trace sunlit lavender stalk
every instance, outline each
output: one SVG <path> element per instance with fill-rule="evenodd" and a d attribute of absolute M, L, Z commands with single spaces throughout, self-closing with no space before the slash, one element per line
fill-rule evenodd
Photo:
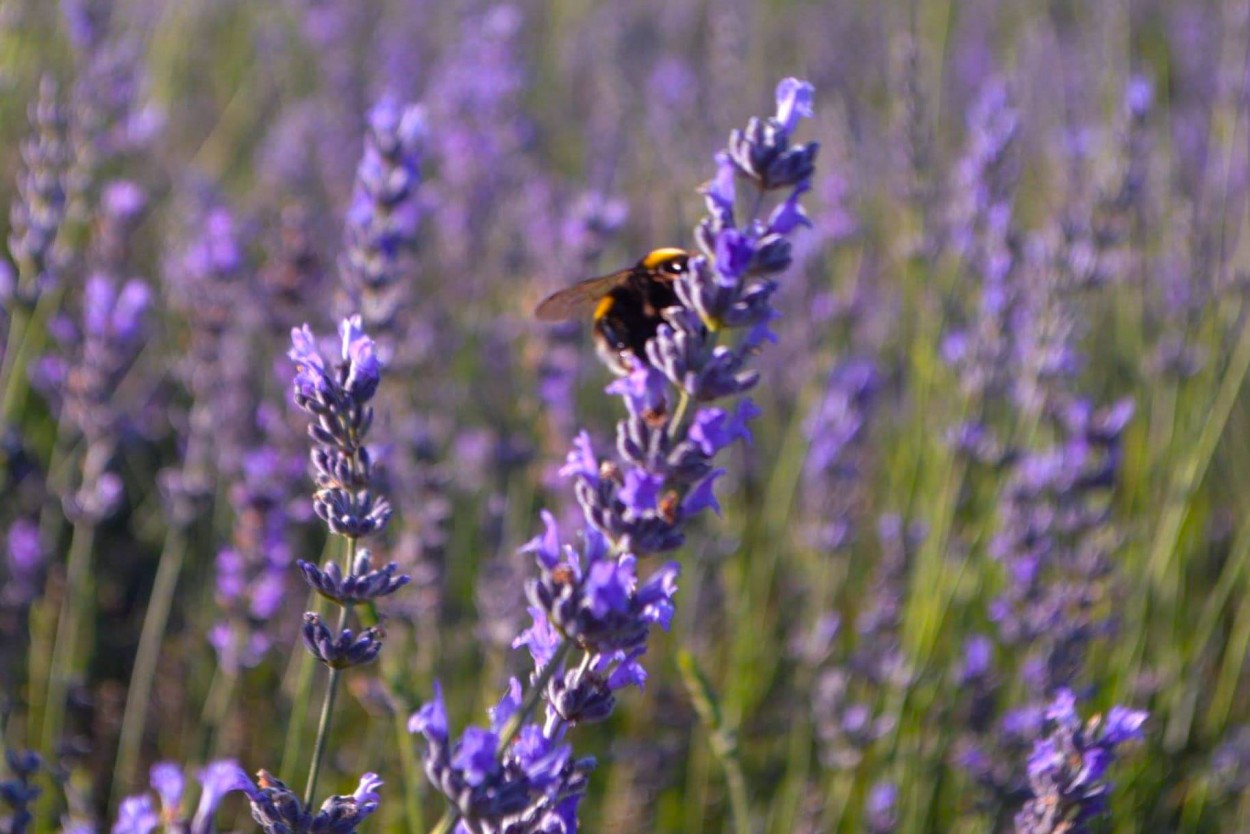
<path fill-rule="evenodd" d="M 377 390 L 382 370 L 372 340 L 363 332 L 359 315 L 340 323 L 341 360 L 328 368 L 307 325 L 293 331 L 290 358 L 296 363 L 294 401 L 312 419 L 308 432 L 314 443 L 311 453 L 318 488 L 314 496 L 314 509 L 332 533 L 346 538 L 347 547 L 342 569 L 330 562 L 322 569 L 304 560 L 298 563 L 310 587 L 341 609 L 337 629 L 332 631 L 314 611 L 305 613 L 303 635 L 308 651 L 330 671 L 303 803 L 306 809 L 311 807 L 326 746 L 339 680 L 343 669 L 373 661 L 381 650 L 382 633 L 373 626 L 356 634 L 346 627 L 353 606 L 387 596 L 409 581 L 408 576 L 397 576 L 394 562 L 379 570 L 372 569 L 368 551 L 358 551 L 358 539 L 384 530 L 391 515 L 390 503 L 372 490 L 372 457 L 363 442 L 373 422 L 373 409 L 369 404 Z"/>
<path fill-rule="evenodd" d="M 1071 691 L 1062 688 L 1045 712 L 1050 731 L 1035 743 L 1028 765 L 1029 783 L 1032 795 L 1015 818 L 1016 834 L 1090 834 L 1092 822 L 1106 813 L 1110 785 L 1105 779 L 1107 769 L 1115 760 L 1117 748 L 1126 742 L 1142 738 L 1141 730 L 1148 713 L 1115 706 L 1104 717 L 1096 716 L 1083 723 L 1076 710 L 1076 700 Z"/>
<path fill-rule="evenodd" d="M 5 294 L 0 300 L 8 315 L 5 353 L 0 363 L 0 423 L 9 424 L 18 412 L 27 385 L 26 364 L 41 350 L 44 333 L 43 323 L 50 311 L 38 303 L 56 281 L 59 263 L 55 244 L 65 216 L 65 173 L 69 158 L 67 112 L 58 99 L 57 86 L 49 77 L 41 81 L 38 98 L 31 106 L 32 135 L 21 144 L 23 167 L 17 183 L 17 194 L 10 213 L 9 251 L 18 269 L 17 282 L 4 286 Z M 41 344 L 27 346 L 27 337 Z"/>
<path fill-rule="evenodd" d="M 82 624 L 94 607 L 87 588 L 96 526 L 115 511 L 123 498 L 122 480 L 112 469 L 123 414 L 114 396 L 120 379 L 129 368 L 145 338 L 145 318 L 150 304 L 151 292 L 142 280 L 133 278 L 120 287 L 113 276 L 98 273 L 88 277 L 84 293 L 83 317 L 78 350 L 65 373 L 61 421 L 83 440 L 78 485 L 61 499 L 74 529 L 66 569 L 66 596 L 60 611 L 51 661 L 42 733 L 42 748 L 49 761 L 57 761 L 67 691 L 72 677 L 78 673 Z"/>
<path fill-rule="evenodd" d="M 440 690 L 413 718 L 410 729 L 426 736 L 426 776 L 453 805 L 434 831 L 444 834 L 459 820 L 458 831 L 577 829 L 577 806 L 594 760 L 574 760 L 564 736 L 572 725 L 605 720 L 613 711 L 616 690 L 645 681 L 641 658 L 652 626 L 670 626 L 679 565 L 669 561 L 645 578 L 639 576 L 640 557 L 680 547 L 690 520 L 707 508 L 720 509 L 711 487 L 724 471 L 713 466 L 716 455 L 737 440 L 750 440 L 749 421 L 760 412 L 748 399 L 728 410 L 703 404 L 745 392 L 759 380 L 747 363 L 762 343 L 770 339 L 772 276 L 790 265 L 788 236 L 807 221 L 798 200 L 808 188 L 817 145 L 790 146 L 790 134 L 800 117 L 811 115 L 812 85 L 788 78 L 777 87 L 777 116 L 731 133 L 729 151 L 717 155 L 718 175 L 705 189 L 710 215 L 696 232 L 703 255 L 680 261 L 679 296 L 683 305 L 664 311 L 666 322 L 647 345 L 646 358 L 622 357 L 633 369 L 607 389 L 624 398 L 629 415 L 617 425 L 617 457 L 600 461 L 586 432 L 579 433 L 562 473 L 573 481 L 586 520 L 580 551 L 564 543 L 554 516 L 544 512 L 545 532 L 526 546 L 536 557 L 540 575 L 526 586 L 533 623 L 513 644 L 527 647 L 536 665 L 526 694 L 515 679 L 492 714 L 491 730 L 469 727 L 453 745 Z M 740 175 L 756 190 L 746 216 L 736 216 L 735 182 Z M 775 190 L 784 193 L 766 222 L 757 217 L 765 198 Z M 745 793 L 734 798 L 738 830 L 745 830 Z M 530 713 L 545 699 L 546 720 L 530 723 Z M 583 653 L 577 665 L 568 662 L 575 647 Z M 736 344 L 716 345 L 740 331 Z"/>
<path fill-rule="evenodd" d="M 401 279 L 408 252 L 415 244 L 420 207 L 417 192 L 420 181 L 420 152 L 425 130 L 423 110 L 415 105 L 402 105 L 392 97 L 384 97 L 369 111 L 363 158 L 358 165 L 351 205 L 347 214 L 341 269 L 350 309 L 359 310 L 364 327 L 376 335 L 391 329 L 394 316 L 408 288 Z"/>
<path fill-rule="evenodd" d="M 197 226 L 183 248 L 171 254 L 165 266 L 164 282 L 171 306 L 182 312 L 189 327 L 189 349 L 176 369 L 192 399 L 179 462 L 159 472 L 157 479 L 164 505 L 167 532 L 145 614 L 123 713 L 113 784 L 113 801 L 133 787 L 160 649 L 189 546 L 188 532 L 209 499 L 211 488 L 211 450 L 214 445 L 226 446 L 228 437 L 242 430 L 245 417 L 237 410 L 238 396 L 226 385 L 225 346 L 232 320 L 232 309 L 244 287 L 242 243 L 234 217 L 221 205 L 212 205 L 191 215 Z"/>

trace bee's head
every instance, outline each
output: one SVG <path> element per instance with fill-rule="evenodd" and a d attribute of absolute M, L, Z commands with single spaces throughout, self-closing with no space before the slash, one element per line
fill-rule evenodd
<path fill-rule="evenodd" d="M 654 249 L 642 259 L 641 266 L 649 270 L 654 270 L 667 275 L 680 276 L 687 271 L 690 254 L 683 249 L 669 247 Z"/>

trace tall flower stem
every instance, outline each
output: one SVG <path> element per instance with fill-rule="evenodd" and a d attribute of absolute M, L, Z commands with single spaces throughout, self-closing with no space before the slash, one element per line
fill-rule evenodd
<path fill-rule="evenodd" d="M 9 424 L 21 412 L 29 382 L 27 370 L 31 357 L 41 355 L 48 336 L 47 322 L 60 305 L 61 291 L 57 287 L 42 294 L 32 311 L 15 314 L 0 371 L 0 383 L 3 387 L 0 402 L 0 423 Z"/>
<path fill-rule="evenodd" d="M 311 806 L 316 793 L 316 787 L 328 738 L 331 720 L 342 670 L 332 667 L 329 671 L 329 677 L 319 722 L 316 740 L 313 748 L 304 800 L 305 806 Z M 357 537 L 348 537 L 345 559 L 346 575 L 351 578 L 355 567 L 357 548 Z M 341 608 L 337 631 L 341 633 L 346 626 L 352 606 L 345 603 Z"/>
<path fill-rule="evenodd" d="M 409 831 L 419 831 L 424 829 L 424 818 L 421 802 L 421 787 L 424 783 L 422 771 L 409 738 L 406 715 L 402 710 L 397 710 L 394 717 L 395 738 L 400 757 L 404 781 L 403 785 L 406 823 Z"/>
<path fill-rule="evenodd" d="M 279 772 L 288 773 L 301 759 L 305 725 L 310 700 L 315 661 L 307 652 L 294 652 L 287 671 L 284 675 L 282 690 L 291 696 L 291 712 Z M 327 560 L 334 543 L 334 537 L 327 537 L 319 562 Z M 318 598 L 315 592 L 310 592 L 306 608 L 314 607 Z M 294 677 L 293 686 L 286 683 Z"/>
<path fill-rule="evenodd" d="M 69 686 L 80 652 L 79 640 L 83 615 L 91 609 L 90 584 L 91 558 L 96 530 L 93 524 L 81 522 L 75 525 L 67 561 L 65 590 L 58 618 L 49 671 L 41 730 L 41 748 L 48 762 L 58 761 Z M 53 792 L 46 792 L 41 798 L 40 804 L 45 813 L 36 815 L 42 819 L 51 818 L 46 812 L 53 799 Z"/>
<path fill-rule="evenodd" d="M 500 734 L 498 748 L 501 753 L 507 749 L 523 725 L 540 701 L 548 685 L 569 654 L 574 644 L 572 640 L 564 637 L 551 660 L 545 666 L 527 694 L 522 706 L 509 720 Z"/>
<path fill-rule="evenodd" d="M 459 818 L 459 815 L 454 808 L 449 807 L 429 834 L 448 834 L 452 830 Z"/>
<path fill-rule="evenodd" d="M 151 595 L 145 615 L 124 711 L 114 772 L 112 804 L 116 805 L 123 791 L 129 789 L 133 781 L 144 730 L 151 690 L 177 584 L 185 558 L 187 543 L 185 529 L 179 525 L 172 530 L 161 555 Z"/>

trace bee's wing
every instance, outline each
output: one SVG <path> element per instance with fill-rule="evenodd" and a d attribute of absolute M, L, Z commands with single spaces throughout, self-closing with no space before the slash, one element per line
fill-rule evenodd
<path fill-rule="evenodd" d="M 547 297 L 535 309 L 534 314 L 539 320 L 554 322 L 583 316 L 592 310 L 598 301 L 629 279 L 632 269 L 625 269 L 608 275 L 587 279 L 559 291 Z"/>

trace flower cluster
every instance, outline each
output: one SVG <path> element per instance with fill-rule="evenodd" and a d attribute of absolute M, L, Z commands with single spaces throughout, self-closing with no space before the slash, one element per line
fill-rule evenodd
<path fill-rule="evenodd" d="M 362 332 L 360 316 L 354 316 L 341 323 L 341 362 L 328 369 L 308 325 L 292 330 L 292 347 L 288 354 L 295 363 L 294 398 L 296 405 L 313 419 L 308 432 L 315 445 L 311 454 L 318 489 L 314 496 L 314 509 L 333 533 L 355 539 L 378 532 L 386 526 L 391 514 L 390 502 L 370 491 L 373 461 L 363 441 L 373 421 L 373 411 L 369 404 L 377 390 L 381 369 L 373 341 Z"/>
<path fill-rule="evenodd" d="M 290 519 L 286 507 L 289 486 L 295 465 L 303 466 L 302 458 L 284 454 L 274 446 L 261 445 L 244 454 L 238 480 L 231 486 L 229 497 L 235 516 L 231 545 L 218 551 L 215 600 L 223 616 L 210 630 L 209 638 L 224 669 L 233 672 L 255 666 L 269 649 L 273 641 L 266 627 L 279 611 L 287 592 L 287 578 L 292 560 L 287 529 Z"/>
<path fill-rule="evenodd" d="M 172 762 L 161 762 L 151 766 L 150 785 L 159 798 L 159 807 L 150 794 L 140 794 L 124 798 L 118 808 L 118 815 L 111 834 L 151 834 L 159 828 L 167 833 L 210 834 L 214 831 L 213 818 L 223 798 L 232 791 L 244 790 L 249 780 L 235 761 L 221 760 L 209 764 L 197 774 L 201 785 L 200 797 L 194 814 L 190 819 L 186 817 L 182 802 L 185 784 L 181 768 Z"/>
<path fill-rule="evenodd" d="M 33 819 L 31 806 L 41 793 L 40 787 L 34 784 L 34 779 L 42 765 L 42 758 L 34 751 L 18 751 L 10 749 L 6 751 L 5 760 L 11 777 L 0 781 L 0 799 L 8 808 L 10 812 L 7 818 L 0 820 L 3 824 L 4 830 L 12 834 L 24 834 Z"/>
<path fill-rule="evenodd" d="M 377 790 L 384 783 L 375 773 L 365 773 L 361 778 L 356 791 L 349 795 L 334 795 L 325 800 L 315 815 L 287 785 L 266 771 L 260 770 L 257 784 L 245 777 L 240 789 L 244 791 L 250 800 L 253 819 L 260 825 L 265 834 L 354 834 L 358 826 L 377 809 L 379 801 Z"/>
<path fill-rule="evenodd" d="M 1016 834 L 1086 834 L 1091 830 L 1090 823 L 1106 812 L 1109 785 L 1105 778 L 1107 770 L 1115 760 L 1117 748 L 1123 743 L 1141 738 L 1141 728 L 1148 715 L 1144 712 L 1114 706 L 1104 718 L 1094 717 L 1083 724 L 1076 710 L 1076 699 L 1070 690 L 1059 691 L 1044 715 L 1051 726 L 1046 736 L 1035 743 L 1028 765 L 1029 785 L 1033 795 L 1015 817 Z"/>
<path fill-rule="evenodd" d="M 1115 484 L 1119 467 L 1121 435 L 1134 410 L 1127 400 L 1105 411 L 1095 411 L 1087 402 L 1075 401 L 1061 416 L 1062 441 L 1050 448 L 1022 452 L 1007 482 L 1001 509 L 1002 526 L 991 542 L 991 552 L 1007 569 L 1008 585 L 990 612 L 1005 643 L 1029 647 L 1024 676 L 1040 692 L 1054 692 L 1058 687 L 1072 685 L 1083 664 L 1089 642 L 1107 632 L 1110 615 L 1105 609 L 1106 577 L 1111 571 L 1111 550 L 1117 542 L 1106 515 L 1107 493 Z"/>
<path fill-rule="evenodd" d="M 73 518 L 102 519 L 111 513 L 121 499 L 121 479 L 108 470 L 119 434 L 121 416 L 114 400 L 115 389 L 142 346 L 145 335 L 145 318 L 151 302 L 151 295 L 146 283 L 133 278 L 119 288 L 111 276 L 98 273 L 88 277 L 84 292 L 83 322 L 76 354 L 65 371 L 63 390 L 63 417 L 84 437 L 86 448 L 82 469 L 82 480 L 76 494 L 65 499 L 67 513 Z"/>
<path fill-rule="evenodd" d="M 585 790 L 587 777 L 594 766 L 594 759 L 573 760 L 570 746 L 563 742 L 563 728 L 552 732 L 529 723 L 518 731 L 508 726 L 522 709 L 521 686 L 514 678 L 499 704 L 491 711 L 492 728 L 467 727 L 454 745 L 451 741 L 441 689 L 436 685 L 434 697 L 410 719 L 409 731 L 423 734 L 428 746 L 425 762 L 426 776 L 453 804 L 460 818 L 457 834 L 475 832 L 576 831 L 576 807 Z"/>
<path fill-rule="evenodd" d="M 345 537 L 347 546 L 342 569 L 331 562 L 323 569 L 301 559 L 297 563 L 308 585 L 340 608 L 336 630 L 327 625 L 316 612 L 305 612 L 302 636 L 311 655 L 329 668 L 329 678 L 305 796 L 302 802 L 279 781 L 262 772 L 261 790 L 251 793 L 254 817 L 269 831 L 321 831 L 347 834 L 377 806 L 376 788 L 382 782 L 368 773 L 354 797 L 332 797 L 314 818 L 310 811 L 327 742 L 337 688 L 342 670 L 374 661 L 381 651 L 383 631 L 371 626 L 356 632 L 346 626 L 353 606 L 387 596 L 410 581 L 408 576 L 397 576 L 395 563 L 373 571 L 368 551 L 358 549 L 359 538 L 382 531 L 392 515 L 389 502 L 373 492 L 372 455 L 364 444 L 375 415 L 370 404 L 380 383 L 381 367 L 373 340 L 362 331 L 360 315 L 340 322 L 340 361 L 329 367 L 307 325 L 293 330 L 289 358 L 295 362 L 294 403 L 313 419 L 307 430 L 314 444 L 311 453 L 317 487 L 313 507 L 332 533 Z"/>
<path fill-rule="evenodd" d="M 750 441 L 749 421 L 761 412 L 747 399 L 728 409 L 707 403 L 751 389 L 760 377 L 747 364 L 762 343 L 773 338 L 767 326 L 776 314 L 769 301 L 777 285 L 771 277 L 790 263 L 788 235 L 807 222 L 798 200 L 808 188 L 817 145 L 792 145 L 789 137 L 800 116 L 811 116 L 812 85 L 788 78 L 777 89 L 777 116 L 731 133 L 728 151 L 717 155 L 718 176 L 705 189 L 710 215 L 695 232 L 702 250 L 678 281 L 679 306 L 669 308 L 644 357 L 623 356 L 628 372 L 606 390 L 622 397 L 629 415 L 616 426 L 616 460 L 599 460 L 588 432 L 579 433 L 561 474 L 571 479 L 587 525 L 580 551 L 564 543 L 553 515 L 544 512 L 545 531 L 524 548 L 536 558 L 540 576 L 526 584 L 533 624 L 512 643 L 527 648 L 536 666 L 526 699 L 515 682 L 494 714 L 493 731 L 470 727 L 455 744 L 449 736 L 440 693 L 414 716 L 409 728 L 427 737 L 426 775 L 452 803 L 464 831 L 546 831 L 559 819 L 559 830 L 576 830 L 576 807 L 590 762 L 575 763 L 561 741 L 569 725 L 608 718 L 618 689 L 646 681 L 641 658 L 652 626 L 671 624 L 679 565 L 669 562 L 640 577 L 640 557 L 675 549 L 684 541 L 684 526 L 705 508 L 719 509 L 712 486 L 725 471 L 714 465 L 717 454 L 737 440 Z M 738 216 L 736 180 L 741 176 L 756 190 L 749 216 Z M 755 216 L 773 191 L 786 191 L 765 222 Z M 543 724 L 527 722 L 539 699 L 547 700 Z M 735 344 L 717 344 L 736 330 L 744 331 Z M 579 664 L 565 664 L 575 647 L 583 653 Z"/>
<path fill-rule="evenodd" d="M 19 270 L 19 281 L 16 287 L 0 281 L 0 298 L 7 308 L 12 301 L 23 307 L 32 307 L 39 296 L 55 278 L 57 262 L 54 248 L 66 211 L 65 172 L 70 159 L 67 141 L 68 113 L 58 100 L 56 83 L 47 77 L 41 82 L 38 98 L 31 108 L 30 116 L 34 132 L 22 145 L 23 170 L 17 181 L 17 194 L 10 216 L 9 250 Z"/>
<path fill-rule="evenodd" d="M 830 372 L 825 390 L 804 420 L 804 431 L 809 441 L 803 472 L 805 514 L 807 519 L 806 542 L 821 553 L 836 551 L 853 538 L 854 507 L 861 491 L 856 488 L 861 480 L 863 451 L 875 397 L 881 383 L 879 372 L 870 360 L 852 359 L 840 363 Z"/>
<path fill-rule="evenodd" d="M 177 466 L 164 470 L 159 476 L 171 524 L 186 527 L 197 517 L 209 497 L 214 466 L 238 466 L 242 454 L 236 449 L 225 449 L 228 437 L 251 423 L 249 415 L 242 413 L 242 406 L 252 398 L 237 388 L 228 367 L 232 347 L 236 347 L 241 297 L 246 288 L 245 242 L 238 222 L 228 207 L 210 200 L 204 206 L 197 201 L 187 208 L 190 234 L 184 247 L 167 259 L 162 280 L 171 306 L 184 314 L 188 326 L 187 342 L 177 371 L 191 399 L 181 459 Z"/>
<path fill-rule="evenodd" d="M 401 105 L 394 98 L 384 97 L 369 111 L 364 153 L 357 170 L 352 202 L 347 214 L 341 272 L 349 292 L 351 307 L 360 310 L 364 325 L 372 331 L 388 327 L 396 311 L 402 287 L 397 284 L 403 252 L 415 244 L 420 208 L 416 192 L 420 183 L 419 152 L 425 129 L 422 109 L 414 105 Z"/>
<path fill-rule="evenodd" d="M 776 313 L 769 302 L 778 284 L 770 277 L 790 265 L 789 235 L 808 222 L 799 200 L 810 187 L 817 144 L 792 145 L 789 137 L 800 116 L 811 116 L 812 86 L 790 78 L 778 86 L 776 116 L 731 133 L 728 150 L 716 155 L 717 175 L 703 188 L 709 213 L 695 231 L 701 253 L 676 283 L 681 306 L 665 311 L 665 322 L 646 346 L 646 361 L 635 362 L 631 373 L 608 389 L 624 397 L 630 416 L 617 426 L 617 448 L 624 466 L 597 463 L 587 435 L 580 436 L 563 472 L 574 477 L 577 496 L 587 520 L 619 547 L 641 554 L 671 550 L 682 544 L 684 523 L 705 508 L 719 509 L 711 488 L 723 471 L 711 466 L 716 453 L 737 439 L 750 440 L 748 422 L 760 412 L 748 399 L 730 411 L 701 404 L 749 391 L 760 378 L 747 364 L 763 343 L 775 339 L 768 326 Z M 737 179 L 746 179 L 756 193 L 745 202 L 755 209 L 743 217 L 737 202 Z M 770 192 L 786 191 L 765 222 L 755 216 Z M 700 405 L 687 427 L 683 424 L 684 408 L 689 401 Z M 735 330 L 743 331 L 736 344 L 717 344 Z"/>

